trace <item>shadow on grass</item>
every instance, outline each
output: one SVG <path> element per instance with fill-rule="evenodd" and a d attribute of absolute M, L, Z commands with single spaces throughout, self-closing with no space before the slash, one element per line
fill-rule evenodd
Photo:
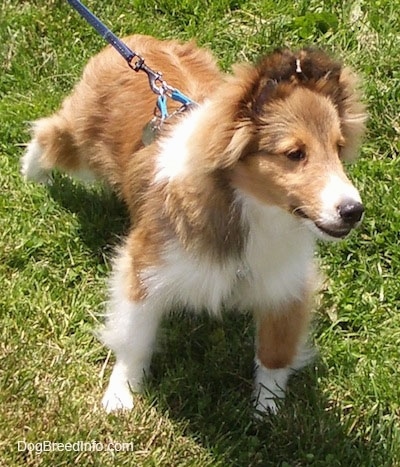
<path fill-rule="evenodd" d="M 318 362 L 291 378 L 287 397 L 278 415 L 267 417 L 259 423 L 254 420 L 251 402 L 253 367 L 253 330 L 250 317 L 228 312 L 222 323 L 205 315 L 192 317 L 175 315 L 165 321 L 160 344 L 162 351 L 155 354 L 153 365 L 153 377 L 148 385 L 147 396 L 154 401 L 160 412 L 167 412 L 170 418 L 186 425 L 186 435 L 194 438 L 214 454 L 217 465 L 244 467 L 257 466 L 335 466 L 388 465 L 384 449 L 347 434 L 351 431 L 349 426 L 344 426 L 339 408 L 333 407 L 318 387 L 318 379 L 327 372 Z M 50 188 L 50 194 L 57 203 L 65 209 L 77 215 L 81 226 L 80 236 L 87 246 L 104 262 L 104 251 L 119 242 L 118 238 L 126 232 L 128 225 L 128 215 L 123 205 L 111 193 L 100 187 L 91 188 L 72 182 L 68 177 L 57 177 L 56 183 Z"/>
<path fill-rule="evenodd" d="M 119 238 L 126 233 L 129 225 L 128 213 L 123 204 L 108 188 L 100 184 L 88 185 L 77 183 L 66 176 L 56 175 L 55 182 L 49 189 L 50 196 L 63 208 L 68 211 L 77 215 L 81 227 L 79 234 L 83 241 L 93 252 L 102 256 L 103 251 L 108 255 L 108 249 L 112 248 L 119 243 Z"/>
<path fill-rule="evenodd" d="M 287 396 L 278 415 L 265 417 L 260 423 L 254 420 L 251 402 L 253 363 L 253 331 L 250 317 L 229 313 L 222 322 L 204 316 L 191 318 L 179 316 L 170 317 L 165 323 L 162 351 L 155 355 L 153 366 L 153 377 L 148 384 L 148 396 L 154 399 L 160 411 L 168 413 L 169 417 L 187 425 L 186 434 L 198 440 L 228 466 L 299 466 L 305 465 L 338 466 L 391 465 L 385 457 L 385 450 L 348 434 L 351 426 L 344 426 L 339 407 L 335 407 L 318 388 L 318 381 L 327 371 L 317 359 L 311 366 L 291 377 Z"/>

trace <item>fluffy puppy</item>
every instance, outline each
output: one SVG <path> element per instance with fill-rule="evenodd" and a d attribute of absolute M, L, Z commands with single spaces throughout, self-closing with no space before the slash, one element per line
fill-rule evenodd
<path fill-rule="evenodd" d="M 153 114 L 155 99 L 144 74 L 132 72 L 110 46 L 89 61 L 80 81 L 57 113 L 33 124 L 33 137 L 22 160 L 22 171 L 27 179 L 46 182 L 55 166 L 73 175 L 104 180 L 114 188 L 129 208 L 132 226 L 114 261 L 106 321 L 100 337 L 115 354 L 116 362 L 103 401 L 106 410 L 129 409 L 133 406 L 132 392 L 140 391 L 144 376 L 148 371 L 160 321 L 165 313 L 173 309 L 206 310 L 217 316 L 224 307 L 252 312 L 256 324 L 254 398 L 257 411 L 276 411 L 278 399 L 283 397 L 289 374 L 303 364 L 314 271 L 313 258 L 316 239 L 338 240 L 345 237 L 363 218 L 363 206 L 358 192 L 344 173 L 341 161 L 355 157 L 364 128 L 365 112 L 356 89 L 356 81 L 349 70 L 319 51 L 305 49 L 296 53 L 279 49 L 253 65 L 246 64 L 235 67 L 232 76 L 223 76 L 209 53 L 192 45 L 133 35 L 124 40 L 130 47 L 144 56 L 149 67 L 162 71 L 168 82 L 195 100 L 200 105 L 168 120 L 157 140 L 145 148 L 141 142 L 142 130 Z"/>

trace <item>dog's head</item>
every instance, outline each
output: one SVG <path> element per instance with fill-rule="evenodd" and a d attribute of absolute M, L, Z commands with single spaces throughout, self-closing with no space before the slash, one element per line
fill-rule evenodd
<path fill-rule="evenodd" d="M 354 76 L 350 71 L 331 59 L 323 52 L 305 49 L 296 54 L 285 50 L 277 51 L 263 59 L 256 67 L 242 66 L 235 70 L 235 75 L 231 82 L 231 94 L 221 98 L 231 100 L 230 109 L 233 122 L 223 164 L 230 168 L 233 186 L 268 205 L 278 206 L 296 216 L 322 238 L 344 238 L 361 221 L 364 209 L 358 192 L 346 176 L 342 166 L 343 160 L 355 159 L 367 116 L 360 101 Z"/>

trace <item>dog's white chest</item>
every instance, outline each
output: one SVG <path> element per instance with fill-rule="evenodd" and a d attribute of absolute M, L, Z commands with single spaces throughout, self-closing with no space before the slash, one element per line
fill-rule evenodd
<path fill-rule="evenodd" d="M 301 297 L 304 290 L 305 283 L 309 280 L 313 267 L 313 260 L 314 240 L 310 232 L 303 229 L 294 217 L 277 208 L 264 207 L 253 202 L 247 205 L 246 212 L 250 228 L 243 261 L 241 267 L 239 267 L 238 276 L 243 278 L 238 283 L 236 297 L 239 307 L 250 307 L 277 306 L 283 302 Z"/>
<path fill-rule="evenodd" d="M 309 280 L 313 268 L 311 242 L 295 241 L 292 236 L 283 233 L 281 238 L 261 237 L 250 239 L 247 248 L 245 260 L 238 270 L 238 281 L 235 296 L 235 301 L 240 308 L 276 307 L 285 302 L 303 297 L 305 283 Z"/>
<path fill-rule="evenodd" d="M 207 259 L 193 256 L 182 248 L 183 247 L 177 242 L 169 245 L 164 253 L 162 266 L 147 271 L 145 280 L 151 291 L 152 296 L 161 302 L 161 306 L 173 307 L 177 305 L 197 310 L 206 309 L 215 314 L 220 313 L 222 306 L 231 298 L 233 286 L 237 280 L 236 272 L 237 268 L 236 262 L 230 261 L 225 264 L 217 264 Z"/>
<path fill-rule="evenodd" d="M 147 281 L 153 292 L 164 304 L 172 307 L 176 304 L 198 310 L 206 309 L 215 314 L 219 314 L 224 306 L 249 310 L 260 307 L 274 307 L 292 299 L 300 298 L 311 273 L 314 242 L 309 232 L 299 229 L 299 224 L 290 216 L 277 210 L 273 211 L 267 210 L 261 217 L 253 218 L 244 252 L 241 259 L 231 259 L 221 263 L 193 256 L 182 248 L 177 242 L 169 245 L 163 257 L 164 266 L 148 272 Z"/>

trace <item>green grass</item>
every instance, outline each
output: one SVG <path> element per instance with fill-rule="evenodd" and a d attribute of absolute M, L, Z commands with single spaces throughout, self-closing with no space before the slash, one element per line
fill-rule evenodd
<path fill-rule="evenodd" d="M 106 351 L 93 336 L 106 300 L 106 284 L 112 250 L 126 230 L 126 212 L 113 196 L 102 188 L 87 189 L 59 175 L 51 189 L 24 183 L 20 178 L 18 161 L 29 138 L 27 122 L 54 111 L 76 81 L 86 60 L 103 46 L 103 41 L 61 0 L 28 1 L 0 0 L 0 271 L 2 288 L 0 296 L 0 466 L 134 465 L 143 466 L 400 466 L 400 313 L 400 173 L 399 120 L 400 92 L 398 6 L 391 0 L 345 2 L 330 0 L 259 0 L 126 0 L 107 2 L 88 0 L 87 4 L 120 35 L 138 31 L 166 38 L 194 39 L 211 48 L 226 71 L 234 61 L 252 59 L 276 46 L 316 44 L 341 57 L 364 77 L 364 92 L 370 115 L 369 128 L 360 160 L 348 170 L 362 192 L 367 214 L 361 229 L 344 243 L 321 245 L 319 258 L 325 279 L 316 300 L 313 338 L 320 353 L 314 365 L 292 379 L 288 396 L 279 415 L 258 424 L 252 420 L 250 403 L 253 330 L 249 318 L 228 315 L 222 324 L 203 317 L 170 320 L 165 323 L 162 351 L 155 355 L 152 378 L 132 413 L 118 417 L 104 415 L 98 405 L 110 369 Z M 34 442 L 132 442 L 132 452 L 18 452 L 18 440 Z"/>

